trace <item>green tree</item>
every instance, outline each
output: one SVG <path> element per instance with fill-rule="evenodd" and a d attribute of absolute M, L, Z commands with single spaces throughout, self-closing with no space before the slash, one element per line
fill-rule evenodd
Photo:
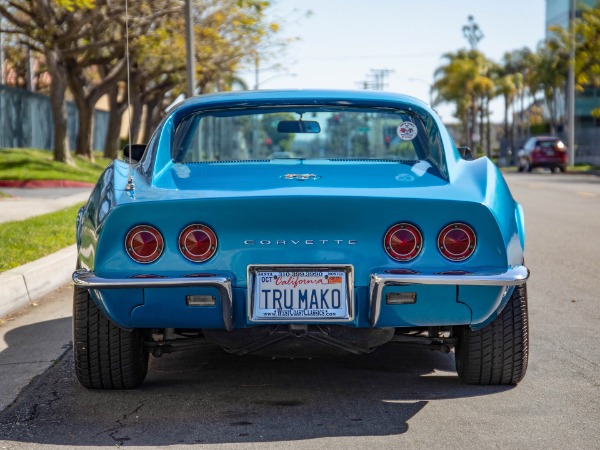
<path fill-rule="evenodd" d="M 22 88 L 26 88 L 27 66 L 27 51 L 25 47 L 21 45 L 9 45 L 4 45 L 5 69 L 6 83 L 14 87 Z"/>
<path fill-rule="evenodd" d="M 275 113 L 273 114 L 267 114 L 263 116 L 261 123 L 262 132 L 266 135 L 264 139 L 270 149 L 281 151 L 290 151 L 292 142 L 294 141 L 295 135 L 290 133 L 280 133 L 277 131 L 278 123 L 283 120 L 297 120 L 296 116 L 290 113 Z"/>
<path fill-rule="evenodd" d="M 178 30 L 182 23 L 180 1 L 170 0 L 160 4 L 156 3 L 140 4 L 133 10 L 129 25 L 129 77 L 124 73 L 117 83 L 110 85 L 107 94 L 111 112 L 104 151 L 105 156 L 113 158 L 117 155 L 122 118 L 131 101 L 131 111 L 127 118 L 130 123 L 132 142 L 137 142 L 145 105 L 150 113 L 145 115 L 152 118 L 154 109 L 173 87 L 185 81 L 185 51 L 184 34 Z M 98 67 L 101 75 L 114 70 L 114 62 L 107 64 L 103 64 Z M 120 63 L 127 64 L 127 55 L 123 54 Z M 126 34 L 122 23 L 122 35 Z M 127 78 L 129 78 L 129 88 L 127 84 Z"/>
<path fill-rule="evenodd" d="M 556 113 L 558 109 L 557 96 L 566 99 L 568 72 L 570 62 L 569 57 L 571 46 L 570 41 L 569 28 L 555 26 L 550 28 L 554 38 L 549 40 L 545 46 L 540 47 L 539 52 L 541 57 L 540 66 L 537 74 L 545 95 L 546 102 L 551 115 L 550 122 L 551 128 L 555 131 L 560 121 Z M 578 5 L 582 13 L 573 22 L 575 62 L 574 60 L 575 88 L 579 91 L 583 91 L 586 86 L 600 86 L 600 0 L 593 7 Z M 600 109 L 596 109 L 590 112 L 593 116 L 600 117 Z M 565 114 L 563 121 L 567 119 Z"/>
<path fill-rule="evenodd" d="M 129 32 L 129 39 L 135 41 L 136 37 L 155 33 L 163 18 L 178 16 L 181 10 L 180 2 L 176 0 L 156 0 L 152 2 L 132 2 L 128 12 L 129 21 L 126 25 L 121 0 L 106 0 L 96 4 L 96 25 L 89 28 L 84 38 L 90 42 L 86 51 L 75 54 L 68 60 L 68 85 L 79 111 L 79 129 L 76 148 L 77 153 L 92 159 L 93 155 L 91 145 L 93 113 L 97 102 L 103 95 L 108 95 L 112 115 L 119 115 L 120 111 L 126 109 L 117 101 L 115 104 L 115 93 L 120 83 L 125 83 L 127 78 L 128 62 L 125 39 L 127 28 Z M 133 45 L 131 54 L 136 52 Z M 109 138 L 114 140 L 114 136 L 106 136 Z M 116 154 L 116 147 L 111 151 Z"/>
<path fill-rule="evenodd" d="M 600 86 L 600 0 L 597 0 L 595 7 L 590 7 L 584 6 L 580 16 L 576 19 L 573 27 L 575 36 L 575 65 L 576 87 L 579 91 L 583 90 L 585 86 Z M 596 109 L 591 112 L 595 117 L 600 117 L 600 109 Z M 569 42 L 565 37 L 564 29 L 560 36 L 564 42 Z"/>
<path fill-rule="evenodd" d="M 542 93 L 548 111 L 549 117 L 550 132 L 554 135 L 557 131 L 561 120 L 559 116 L 559 103 L 564 96 L 567 81 L 568 63 L 568 51 L 558 40 L 554 40 L 539 46 L 537 53 L 537 60 L 535 61 L 534 70 L 533 81 Z"/>
<path fill-rule="evenodd" d="M 494 80 L 496 96 L 502 96 L 503 102 L 503 135 L 504 145 L 501 145 L 501 149 L 511 150 L 514 154 L 514 149 L 511 126 L 509 121 L 510 109 L 512 107 L 518 91 L 517 87 L 518 83 L 517 77 L 513 74 L 506 72 L 503 67 L 499 65 L 496 69 Z"/>
<path fill-rule="evenodd" d="M 516 141 L 522 142 L 530 133 L 530 119 L 528 114 L 530 101 L 534 101 L 536 93 L 540 89 L 536 77 L 536 68 L 538 63 L 539 55 L 533 52 L 529 48 L 526 47 L 504 53 L 502 68 L 505 75 L 512 75 L 513 83 L 516 91 L 512 100 L 513 112 L 513 129 L 510 134 L 511 142 L 511 147 L 515 147 Z"/>
<path fill-rule="evenodd" d="M 95 0 L 58 0 L 45 2 L 30 0 L 8 0 L 0 3 L 0 14 L 7 20 L 10 25 L 1 31 L 18 36 L 22 43 L 31 49 L 44 55 L 46 66 L 51 77 L 50 101 L 53 116 L 54 134 L 53 151 L 55 160 L 67 163 L 73 163 L 66 144 L 65 92 L 67 87 L 67 76 L 66 57 L 74 52 L 83 51 L 90 45 L 81 40 L 87 29 L 94 22 Z"/>
<path fill-rule="evenodd" d="M 201 94 L 231 89 L 236 85 L 244 87 L 243 83 L 235 74 L 238 69 L 256 54 L 256 49 L 280 30 L 278 24 L 267 20 L 265 12 L 270 5 L 270 1 L 248 0 L 196 0 L 194 4 L 196 79 L 196 92 Z M 141 96 L 141 102 L 146 110 L 143 141 L 147 142 L 152 131 L 165 114 L 166 109 L 173 100 L 185 92 L 185 43 L 183 39 L 184 22 L 182 17 L 170 17 L 167 22 L 159 24 L 153 34 L 145 34 L 136 39 L 134 45 L 137 49 L 136 62 L 138 70 L 136 83 Z M 141 116 L 140 112 L 134 109 L 134 126 Z"/>
<path fill-rule="evenodd" d="M 0 14 L 9 20 L 10 28 L 2 30 L 20 37 L 24 44 L 43 54 L 52 80 L 51 97 L 54 125 L 54 156 L 57 161 L 71 162 L 66 143 L 65 91 L 68 86 L 79 109 L 79 132 L 77 140 L 77 152 L 91 157 L 91 136 L 93 109 L 100 96 L 108 95 L 111 112 L 115 114 L 108 132 L 105 153 L 114 156 L 118 132 L 118 120 L 126 109 L 126 70 L 124 4 L 119 0 L 10 0 L 0 3 Z M 142 111 L 146 110 L 145 140 L 164 114 L 167 107 L 183 90 L 185 75 L 184 29 L 181 0 L 164 0 L 147 2 L 129 1 L 130 77 L 133 110 L 132 135 L 137 135 L 141 123 Z M 278 31 L 277 25 L 266 20 L 264 14 L 271 2 L 260 0 L 196 0 L 194 6 L 196 17 L 195 26 L 198 91 L 203 92 L 230 89 L 236 82 L 235 71 L 263 40 Z"/>
<path fill-rule="evenodd" d="M 434 91 L 436 95 L 435 103 L 443 102 L 455 104 L 455 115 L 461 123 L 462 133 L 462 142 L 474 149 L 475 137 L 478 133 L 481 141 L 484 120 L 489 114 L 489 102 L 494 94 L 494 86 L 490 71 L 491 63 L 479 50 L 466 50 L 462 49 L 454 53 L 448 53 L 443 56 L 447 61 L 435 71 Z"/>

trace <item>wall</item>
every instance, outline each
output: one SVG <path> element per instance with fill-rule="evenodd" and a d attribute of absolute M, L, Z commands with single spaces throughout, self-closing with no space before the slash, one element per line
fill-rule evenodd
<path fill-rule="evenodd" d="M 27 147 L 51 150 L 53 145 L 53 130 L 52 113 L 48 96 L 6 86 L 0 84 L 0 148 L 10 148 Z M 92 143 L 92 149 L 103 149 L 105 141 L 109 112 L 101 111 L 96 109 L 94 115 L 94 121 Z M 66 102 L 67 118 L 67 132 L 69 148 L 74 151 L 78 126 L 78 110 L 72 102 Z"/>

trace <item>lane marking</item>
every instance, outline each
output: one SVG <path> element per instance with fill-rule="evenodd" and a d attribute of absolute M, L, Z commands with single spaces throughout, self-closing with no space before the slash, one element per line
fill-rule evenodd
<path fill-rule="evenodd" d="M 527 183 L 527 187 L 531 189 L 543 189 L 544 187 L 544 185 L 540 183 Z"/>
<path fill-rule="evenodd" d="M 576 192 L 577 195 L 584 198 L 594 198 L 598 197 L 598 194 L 589 192 Z"/>

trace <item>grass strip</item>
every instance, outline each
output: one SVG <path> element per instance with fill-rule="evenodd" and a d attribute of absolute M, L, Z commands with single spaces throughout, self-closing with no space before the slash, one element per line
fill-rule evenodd
<path fill-rule="evenodd" d="M 111 161 L 103 157 L 101 152 L 95 152 L 95 162 L 78 156 L 73 156 L 74 166 L 52 160 L 52 151 L 26 148 L 12 148 L 10 149 L 0 149 L 0 179 L 5 180 L 69 180 L 95 183 L 103 170 Z"/>
<path fill-rule="evenodd" d="M 598 166 L 587 164 L 576 164 L 575 166 L 571 167 L 572 166 L 567 167 L 567 172 L 595 172 L 600 171 L 600 166 Z"/>
<path fill-rule="evenodd" d="M 567 166 L 567 173 L 588 173 L 592 174 L 600 172 L 600 166 L 591 165 L 587 164 L 579 164 L 574 166 Z M 506 166 L 499 169 L 504 173 L 514 173 L 518 172 L 518 166 Z"/>
<path fill-rule="evenodd" d="M 75 224 L 78 211 L 82 204 L 61 210 L 20 221 L 8 222 L 0 224 L 0 273 L 53 253 L 75 243 Z"/>

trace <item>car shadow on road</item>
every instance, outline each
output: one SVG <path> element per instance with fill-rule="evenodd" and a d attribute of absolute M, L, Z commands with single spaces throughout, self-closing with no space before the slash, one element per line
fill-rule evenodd
<path fill-rule="evenodd" d="M 272 359 L 249 356 L 242 357 L 228 354 L 214 346 L 197 351 L 168 354 L 159 359 L 152 358 L 147 380 L 139 389 L 130 391 L 92 391 L 79 386 L 73 372 L 72 351 L 67 352 L 62 360 L 24 390 L 14 404 L 0 414 L 0 440 L 27 443 L 78 446 L 154 446 L 203 444 L 270 443 L 336 437 L 383 436 L 398 435 L 409 431 L 411 420 L 431 402 L 498 394 L 511 388 L 470 386 L 461 383 L 455 373 L 453 355 L 386 345 L 371 354 L 360 356 L 339 356 L 322 359 Z"/>

